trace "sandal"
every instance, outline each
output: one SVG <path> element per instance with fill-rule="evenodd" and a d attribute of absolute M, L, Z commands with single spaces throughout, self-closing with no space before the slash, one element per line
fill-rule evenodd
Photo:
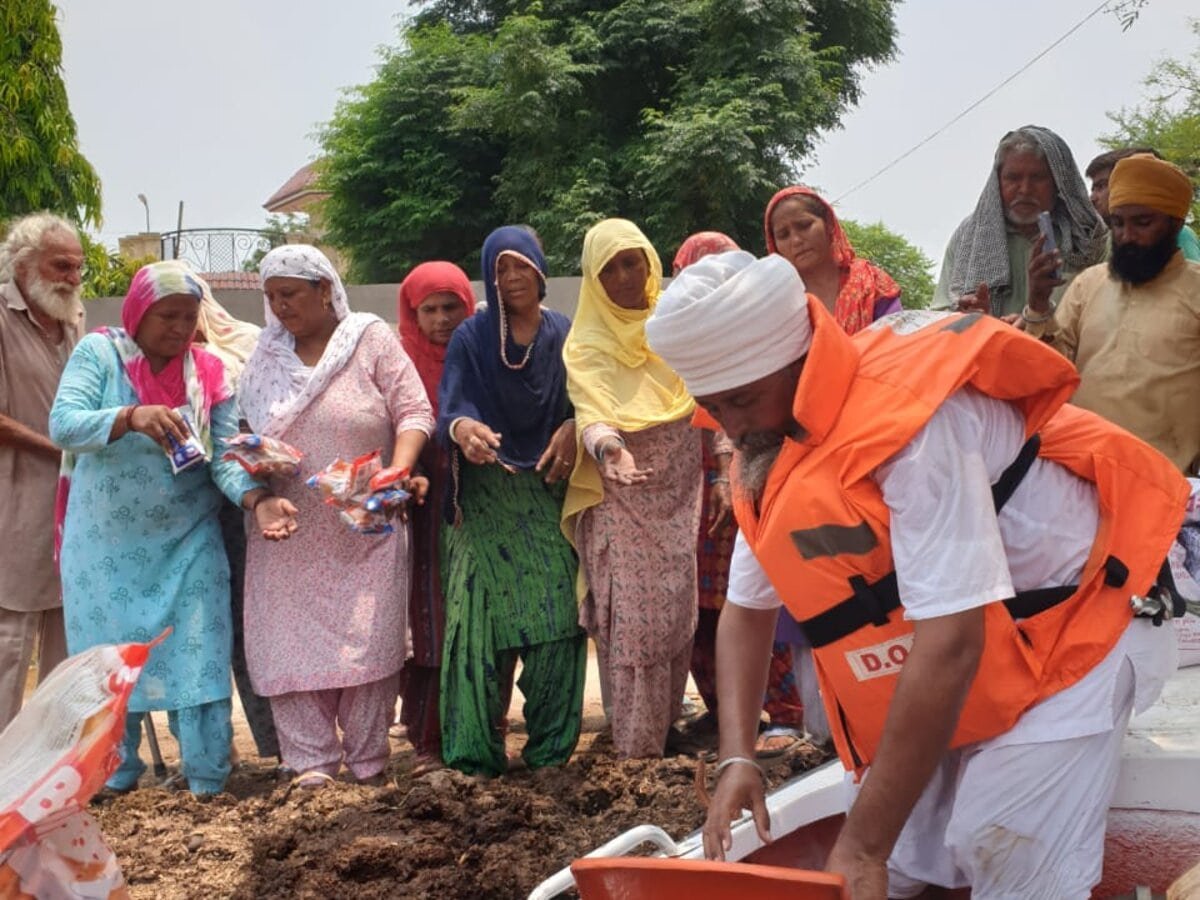
<path fill-rule="evenodd" d="M 290 782 L 289 789 L 299 788 L 305 790 L 314 790 L 323 788 L 335 783 L 335 778 L 324 772 L 316 769 L 306 771 L 297 776 Z"/>
<path fill-rule="evenodd" d="M 780 757 L 803 740 L 803 732 L 799 729 L 788 726 L 771 726 L 762 732 L 756 741 L 755 750 L 756 756 L 761 759 Z"/>

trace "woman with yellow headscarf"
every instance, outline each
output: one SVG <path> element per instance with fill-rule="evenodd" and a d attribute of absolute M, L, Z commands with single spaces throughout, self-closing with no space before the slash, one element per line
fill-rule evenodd
<path fill-rule="evenodd" d="M 694 405 L 681 380 L 647 345 L 644 326 L 659 297 L 662 275 L 660 259 L 645 235 L 630 221 L 609 218 L 593 227 L 585 236 L 582 259 L 583 280 L 576 317 L 563 351 L 580 444 L 563 511 L 563 530 L 580 553 L 582 598 L 579 620 L 596 642 L 602 683 L 607 686 L 614 745 L 620 757 L 661 757 L 671 724 L 678 715 L 688 673 L 697 612 L 696 534 L 699 529 L 701 477 L 701 438 L 689 424 Z"/>

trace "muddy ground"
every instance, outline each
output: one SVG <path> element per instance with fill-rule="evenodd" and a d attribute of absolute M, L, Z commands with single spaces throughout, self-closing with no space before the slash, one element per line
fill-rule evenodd
<path fill-rule="evenodd" d="M 119 859 L 134 898 L 497 898 L 520 898 L 556 870 L 628 828 L 654 822 L 678 839 L 701 825 L 705 813 L 695 782 L 696 758 L 682 755 L 658 760 L 616 761 L 602 729 L 603 717 L 591 715 L 573 760 L 561 769 L 513 772 L 500 779 L 471 778 L 446 769 L 411 778 L 412 752 L 407 742 L 397 739 L 386 785 L 374 787 L 339 782 L 316 792 L 293 789 L 275 779 L 273 761 L 249 756 L 231 776 L 226 793 L 206 801 L 152 786 L 92 807 Z M 770 781 L 776 783 L 823 760 L 820 750 L 803 743 L 768 765 Z M 509 741 L 513 751 L 524 741 L 517 724 Z M 250 743 L 241 728 L 235 739 L 244 754 Z"/>

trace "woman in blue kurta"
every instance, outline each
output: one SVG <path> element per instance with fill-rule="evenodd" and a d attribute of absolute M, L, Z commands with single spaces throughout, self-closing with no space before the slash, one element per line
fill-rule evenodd
<path fill-rule="evenodd" d="M 72 655 L 98 644 L 148 641 L 169 627 L 174 630 L 153 652 L 130 701 L 121 765 L 109 781 L 110 789 L 132 790 L 145 767 L 138 757 L 142 714 L 167 709 L 170 730 L 180 743 L 183 774 L 194 794 L 220 792 L 229 771 L 231 634 L 229 572 L 217 517 L 222 494 L 252 511 L 265 537 L 280 538 L 295 530 L 294 507 L 260 487 L 236 463 L 219 460 L 227 439 L 237 431 L 237 414 L 219 359 L 192 345 L 202 293 L 198 278 L 179 262 L 162 262 L 144 267 L 136 274 L 122 308 L 123 328 L 88 334 L 75 349 L 64 372 L 50 416 L 50 438 L 65 451 L 58 506 L 60 556 L 68 646 Z M 172 440 L 187 439 L 186 415 L 210 459 L 174 475 L 168 455 Z"/>

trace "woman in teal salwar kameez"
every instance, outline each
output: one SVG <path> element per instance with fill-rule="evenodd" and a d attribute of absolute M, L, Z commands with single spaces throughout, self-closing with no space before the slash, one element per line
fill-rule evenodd
<path fill-rule="evenodd" d="M 227 439 L 237 432 L 237 413 L 218 358 L 191 345 L 202 291 L 197 277 L 180 263 L 166 262 L 146 266 L 136 274 L 122 309 L 123 329 L 103 329 L 80 340 L 64 371 L 50 418 L 50 438 L 65 451 L 57 508 L 68 651 L 74 654 L 98 644 L 147 641 L 171 627 L 172 632 L 152 653 L 130 702 L 121 764 L 108 783 L 113 790 L 131 790 L 146 767 L 137 756 L 143 714 L 165 709 L 171 731 L 180 743 L 183 775 L 194 794 L 220 792 L 229 773 L 231 636 L 229 571 L 217 516 L 223 495 L 253 512 L 264 537 L 282 538 L 295 528 L 293 508 L 254 482 L 237 463 L 220 460 Z M 185 414 L 209 456 L 208 461 L 174 474 L 165 449 L 186 435 Z"/>

